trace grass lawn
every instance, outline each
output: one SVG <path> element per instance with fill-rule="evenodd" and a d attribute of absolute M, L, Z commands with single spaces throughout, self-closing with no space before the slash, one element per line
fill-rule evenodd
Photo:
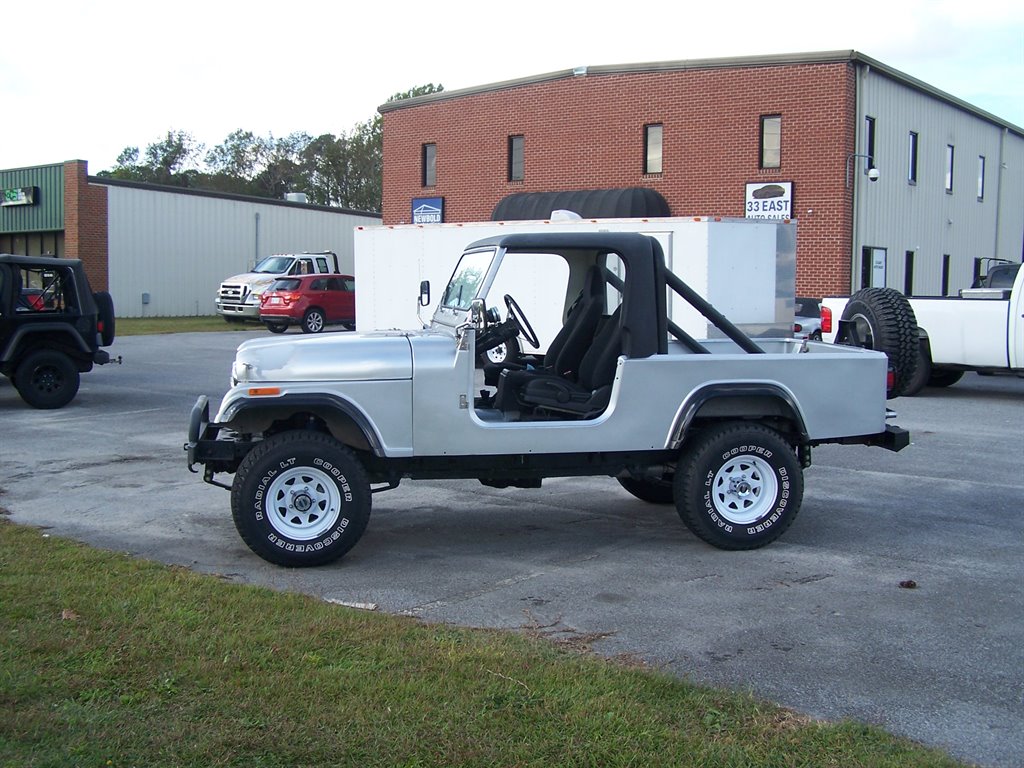
<path fill-rule="evenodd" d="M 123 318 L 116 318 L 115 329 L 117 336 L 124 336 L 189 332 L 266 330 L 262 324 L 253 322 L 241 323 L 229 323 L 219 316 L 185 317 Z"/>
<path fill-rule="evenodd" d="M 743 695 L 701 688 L 634 664 L 611 662 L 525 634 L 462 629 L 332 605 L 313 598 L 240 585 L 95 549 L 0 520 L 0 766 L 587 766 L 900 767 L 960 765 L 948 758 L 859 723 L 820 723 Z"/>

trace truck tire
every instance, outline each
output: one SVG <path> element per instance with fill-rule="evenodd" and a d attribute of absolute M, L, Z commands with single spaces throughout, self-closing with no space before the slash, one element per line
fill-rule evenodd
<path fill-rule="evenodd" d="M 927 385 L 931 387 L 942 388 L 951 386 L 959 381 L 964 376 L 964 371 L 947 369 L 932 369 L 927 381 Z"/>
<path fill-rule="evenodd" d="M 97 306 L 98 318 L 98 322 L 101 338 L 102 346 L 110 346 L 113 342 L 115 338 L 115 314 L 113 301 L 111 295 L 105 291 L 100 291 L 93 294 L 94 300 Z"/>
<path fill-rule="evenodd" d="M 656 504 L 671 504 L 674 500 L 674 485 L 672 475 L 667 475 L 664 479 L 658 478 L 650 478 L 620 477 L 616 478 L 620 485 L 633 496 L 645 502 Z"/>
<path fill-rule="evenodd" d="M 888 288 L 864 288 L 851 297 L 843 312 L 842 319 L 853 325 L 856 330 L 859 343 L 863 347 L 884 352 L 894 372 L 894 383 L 887 393 L 889 399 L 905 394 L 914 376 L 919 354 L 919 338 L 918 329 L 912 307 L 905 297 L 896 290 Z"/>
<path fill-rule="evenodd" d="M 269 562 L 289 567 L 318 566 L 337 560 L 354 546 L 365 531 L 371 511 L 371 493 L 366 472 L 353 452 L 329 435 L 307 431 L 289 431 L 267 438 L 252 449 L 239 466 L 231 491 L 232 516 L 238 533 L 252 551 Z"/>
<path fill-rule="evenodd" d="M 912 396 L 917 394 L 928 384 L 932 369 L 930 354 L 930 348 L 926 340 L 921 339 L 919 343 L 918 348 L 918 357 L 914 373 L 901 396 Z"/>
<path fill-rule="evenodd" d="M 777 539 L 793 522 L 802 504 L 803 482 L 801 466 L 791 446 L 776 431 L 761 425 L 735 422 L 715 426 L 702 433 L 683 449 L 675 477 L 675 501 L 679 515 L 690 531 L 711 545 L 723 550 L 747 550 L 762 547 Z"/>
<path fill-rule="evenodd" d="M 80 374 L 75 364 L 67 355 L 55 350 L 43 349 L 29 354 L 17 367 L 13 380 L 15 386 L 23 400 L 31 406 L 40 409 L 55 409 L 63 407 L 72 401 L 77 393 L 80 385 Z"/>
<path fill-rule="evenodd" d="M 307 310 L 303 318 L 302 325 L 302 331 L 305 333 L 320 333 L 324 328 L 326 321 L 323 311 L 317 308 L 312 308 Z"/>

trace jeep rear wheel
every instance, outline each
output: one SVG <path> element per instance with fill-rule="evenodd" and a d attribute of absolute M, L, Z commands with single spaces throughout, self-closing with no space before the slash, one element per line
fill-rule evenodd
<path fill-rule="evenodd" d="M 66 354 L 53 350 L 40 350 L 30 354 L 18 365 L 13 380 L 16 388 L 24 401 L 33 407 L 41 409 L 53 409 L 60 408 L 72 401 L 77 393 L 80 383 L 79 371 L 72 360 Z"/>
<path fill-rule="evenodd" d="M 668 475 L 663 478 L 637 478 L 629 476 L 616 478 L 620 485 L 633 496 L 645 502 L 657 504 L 671 504 L 674 500 L 674 485 L 672 475 Z"/>
<path fill-rule="evenodd" d="M 239 467 L 231 491 L 232 516 L 239 534 L 251 550 L 267 561 L 289 567 L 317 566 L 337 560 L 353 547 L 365 531 L 371 511 L 371 494 L 367 475 L 354 453 L 329 435 L 305 431 L 293 431 L 278 434 L 261 442 L 248 454 Z"/>
<path fill-rule="evenodd" d="M 755 424 L 732 423 L 710 428 L 684 448 L 675 477 L 675 501 L 680 518 L 694 534 L 717 548 L 728 550 L 744 550 L 762 547 L 777 539 L 792 523 L 799 511 L 802 500 L 803 486 L 802 470 L 792 447 L 774 430 Z"/>

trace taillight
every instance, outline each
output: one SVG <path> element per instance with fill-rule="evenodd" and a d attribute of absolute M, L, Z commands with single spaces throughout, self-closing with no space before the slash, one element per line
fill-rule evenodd
<path fill-rule="evenodd" d="M 823 334 L 832 332 L 832 312 L 830 308 L 822 305 L 820 313 L 821 313 L 821 330 Z"/>
<path fill-rule="evenodd" d="M 887 391 L 891 391 L 894 387 L 895 383 L 895 372 L 893 368 L 889 368 L 887 372 Z"/>
<path fill-rule="evenodd" d="M 802 331 L 802 325 L 798 323 L 794 323 L 793 329 L 794 333 L 798 333 Z"/>

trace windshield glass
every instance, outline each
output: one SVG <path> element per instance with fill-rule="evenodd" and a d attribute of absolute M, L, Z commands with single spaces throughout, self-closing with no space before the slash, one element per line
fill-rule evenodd
<path fill-rule="evenodd" d="M 482 284 L 494 254 L 494 249 L 472 252 L 463 255 L 446 289 L 440 305 L 448 309 L 461 310 L 467 310 Z"/>
<path fill-rule="evenodd" d="M 289 291 L 298 290 L 301 285 L 301 281 L 296 278 L 278 279 L 270 286 L 269 290 L 274 291 Z"/>
<path fill-rule="evenodd" d="M 272 274 L 281 274 L 286 272 L 293 262 L 293 258 L 285 256 L 272 256 L 261 261 L 253 270 L 255 273 Z"/>

